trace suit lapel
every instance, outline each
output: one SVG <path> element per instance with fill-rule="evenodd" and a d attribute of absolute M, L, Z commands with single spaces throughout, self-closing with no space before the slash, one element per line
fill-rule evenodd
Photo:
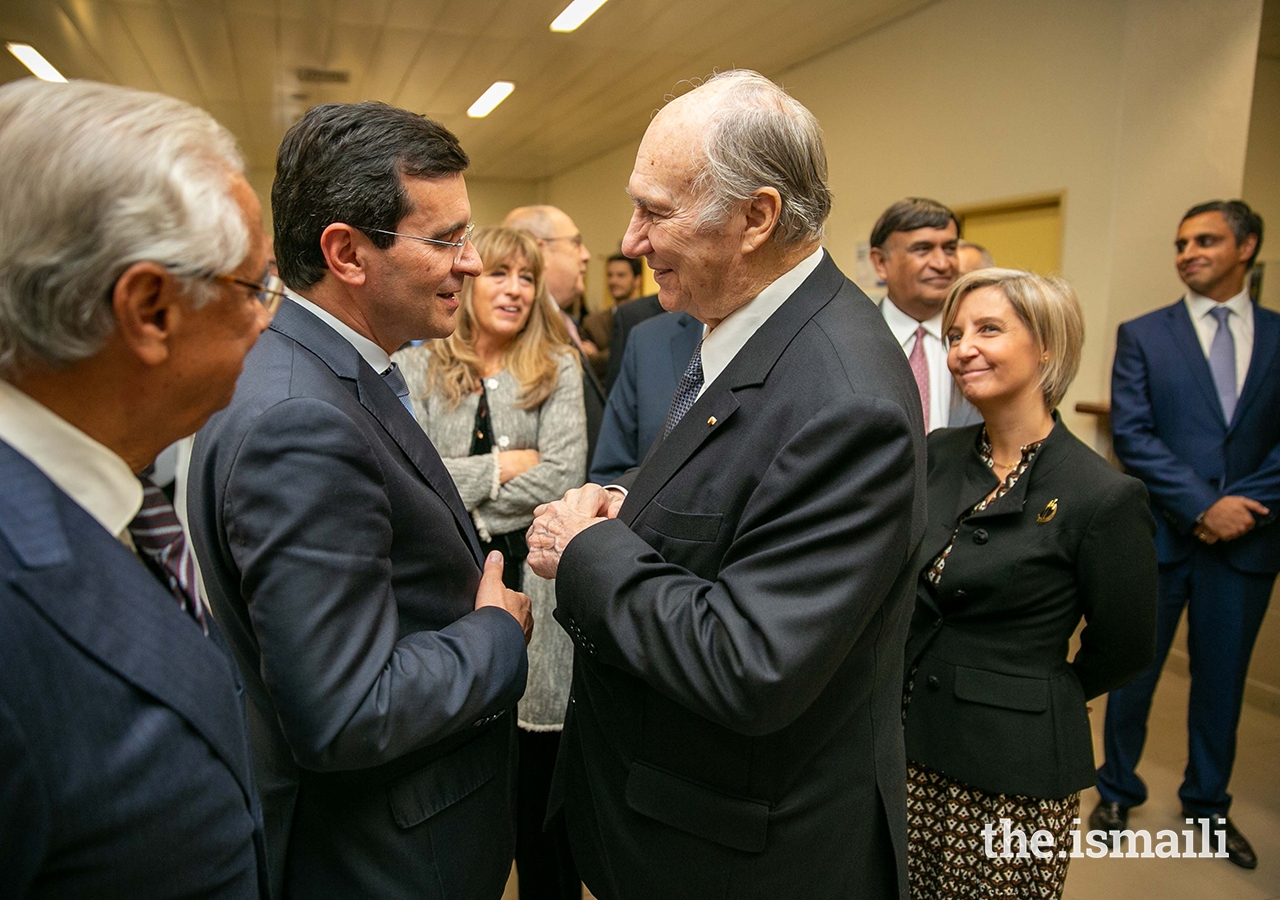
<path fill-rule="evenodd" d="M 730 422 L 739 405 L 735 392 L 745 387 L 762 384 L 779 357 L 803 326 L 835 296 L 845 280 L 828 253 L 824 253 L 821 263 L 805 281 L 756 331 L 720 375 L 707 389 L 666 438 L 658 442 L 646 458 L 619 513 L 619 518 L 629 525 L 707 439 Z"/>
<path fill-rule="evenodd" d="M 1179 301 L 1167 309 L 1167 323 L 1178 351 L 1187 366 L 1192 378 L 1202 392 L 1203 398 L 1214 411 L 1218 419 L 1226 426 L 1221 405 L 1204 352 L 1184 301 Z"/>
<path fill-rule="evenodd" d="M 1272 364 L 1280 344 L 1280 317 L 1258 307 L 1254 307 L 1254 343 L 1248 371 L 1229 430 L 1234 428 L 1241 420 L 1248 407 L 1259 395 L 1270 374 Z"/>
<path fill-rule="evenodd" d="M 682 377 L 694 350 L 701 339 L 701 334 L 703 327 L 700 322 L 684 313 L 680 313 L 681 318 L 679 330 L 673 335 L 669 343 L 670 359 L 670 364 L 677 385 Z"/>
<path fill-rule="evenodd" d="M 253 787 L 233 664 L 133 553 L 7 445 L 0 444 L 0 478 L 7 486 L 0 509 L 3 532 L 23 566 L 9 581 L 66 637 L 113 672 L 180 714 L 227 764 L 252 806 Z M 20 523 L 9 514 L 23 507 L 33 521 L 40 521 L 44 537 L 30 542 L 20 534 Z"/>
<path fill-rule="evenodd" d="M 377 421 L 410 461 L 428 485 L 447 505 L 479 564 L 482 556 L 473 525 L 452 479 L 434 447 L 392 390 L 364 360 L 350 343 L 331 328 L 290 300 L 284 299 L 270 328 L 299 343 L 317 356 L 341 379 L 350 385 L 358 401 Z"/>

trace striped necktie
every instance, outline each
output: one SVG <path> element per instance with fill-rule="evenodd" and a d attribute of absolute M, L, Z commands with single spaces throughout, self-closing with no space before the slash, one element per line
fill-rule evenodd
<path fill-rule="evenodd" d="M 207 636 L 206 612 L 199 597 L 194 558 L 173 506 L 163 492 L 145 474 L 139 476 L 144 492 L 142 507 L 127 528 L 138 551 L 148 559 L 183 609 L 193 617 Z"/>
<path fill-rule="evenodd" d="M 383 372 L 381 377 L 395 393 L 397 397 L 410 414 L 416 418 L 407 383 L 397 364 L 393 362 L 390 368 Z"/>

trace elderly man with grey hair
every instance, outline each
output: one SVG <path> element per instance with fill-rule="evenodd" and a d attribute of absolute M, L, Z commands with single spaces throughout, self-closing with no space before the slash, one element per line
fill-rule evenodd
<path fill-rule="evenodd" d="M 906 897 L 905 762 L 901 727 L 902 655 L 925 516 L 925 443 L 920 403 L 905 359 L 875 306 L 840 272 L 820 244 L 830 203 L 820 126 L 803 106 L 758 73 L 732 70 L 671 102 L 653 119 L 641 144 L 628 188 L 636 207 L 623 244 L 625 254 L 645 257 L 656 276 L 663 308 L 691 313 L 706 332 L 675 394 L 661 441 L 616 490 L 590 484 L 540 509 L 528 537 L 534 571 L 557 580 L 557 619 L 576 642 L 575 674 L 550 813 L 564 815 L 582 878 L 598 898 L 709 897 L 755 898 Z"/>
<path fill-rule="evenodd" d="M 268 274 L 260 208 L 231 135 L 206 114 L 172 98 L 89 82 L 62 84 L 22 81 L 0 87 L 0 341 L 0 897 L 257 897 L 266 890 L 261 815 L 251 770 L 239 674 L 196 589 L 191 555 L 168 500 L 144 475 L 160 450 L 194 430 L 231 399 L 244 357 L 268 323 L 283 286 Z"/>

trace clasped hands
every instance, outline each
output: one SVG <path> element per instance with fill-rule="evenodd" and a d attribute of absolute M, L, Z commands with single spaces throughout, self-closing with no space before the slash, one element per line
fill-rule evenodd
<path fill-rule="evenodd" d="M 616 517 L 625 497 L 621 491 L 606 489 L 597 484 L 589 483 L 582 487 L 568 491 L 562 500 L 540 505 L 534 510 L 535 518 L 526 535 L 529 551 L 528 562 L 532 570 L 541 577 L 550 579 L 556 576 L 561 557 L 571 540 L 588 527 Z"/>
<path fill-rule="evenodd" d="M 1259 502 L 1244 496 L 1229 495 L 1222 497 L 1206 510 L 1193 530 L 1193 534 L 1206 544 L 1235 540 L 1252 530 L 1256 524 L 1256 516 L 1269 516 L 1269 509 Z"/>

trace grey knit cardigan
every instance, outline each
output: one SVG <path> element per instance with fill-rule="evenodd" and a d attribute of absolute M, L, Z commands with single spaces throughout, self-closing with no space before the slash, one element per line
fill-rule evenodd
<path fill-rule="evenodd" d="M 549 397 L 537 408 L 522 411 L 515 406 L 521 386 L 507 370 L 485 379 L 494 448 L 492 455 L 469 456 L 479 395 L 465 396 L 456 409 L 448 410 L 441 395 L 426 391 L 426 375 L 430 352 L 426 346 L 406 348 L 393 355 L 407 381 L 417 420 L 438 451 L 453 478 L 482 540 L 507 532 L 529 528 L 535 506 L 561 498 L 566 491 L 584 483 L 587 447 L 582 378 L 574 355 L 560 355 L 556 385 Z M 552 617 L 555 601 L 554 581 L 538 578 L 526 564 L 523 573 L 524 591 L 531 599 L 536 628 L 530 647 L 528 684 L 518 709 L 519 725 L 529 731 L 553 731 L 562 729 L 572 674 L 573 643 Z M 497 452 L 531 448 L 539 452 L 539 463 L 503 485 L 498 482 Z"/>

